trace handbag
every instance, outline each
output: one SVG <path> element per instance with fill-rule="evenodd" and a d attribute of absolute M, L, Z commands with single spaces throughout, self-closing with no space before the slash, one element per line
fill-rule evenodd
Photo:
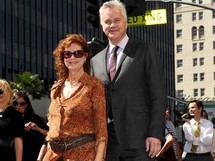
<path fill-rule="evenodd" d="M 164 157 L 159 157 L 158 156 L 157 161 L 177 161 L 177 159 L 176 159 L 174 151 L 172 146 L 164 153 Z"/>

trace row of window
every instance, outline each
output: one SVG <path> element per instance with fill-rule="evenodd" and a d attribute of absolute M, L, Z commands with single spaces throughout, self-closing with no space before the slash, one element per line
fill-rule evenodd
<path fill-rule="evenodd" d="M 204 81 L 205 79 L 205 73 L 193 73 L 193 82 L 197 82 L 199 80 L 200 81 Z M 177 76 L 177 83 L 182 83 L 184 78 L 183 75 L 184 74 L 180 74 L 178 75 Z M 215 76 L 214 79 L 215 81 Z"/>
<path fill-rule="evenodd" d="M 192 21 L 196 21 L 197 19 L 199 20 L 203 20 L 204 16 L 203 12 L 201 11 L 202 12 L 198 12 L 198 14 L 195 12 L 192 13 Z M 176 23 L 182 23 L 182 14 L 177 14 L 176 17 Z M 212 17 L 214 20 L 215 16 L 215 11 L 212 11 Z M 210 17 L 206 17 L 207 19 Z M 197 17 L 198 15 L 198 18 Z"/>
<path fill-rule="evenodd" d="M 192 39 L 195 39 L 200 38 L 198 39 L 204 38 L 204 26 L 200 26 L 197 30 L 197 27 L 193 26 L 195 27 L 192 27 L 192 32 L 191 30 L 192 37 L 191 35 Z M 183 34 L 182 36 L 182 29 L 178 29 L 177 31 L 176 29 L 176 38 L 182 38 Z M 212 34 L 215 35 L 215 25 L 213 25 L 212 28 Z"/>
<path fill-rule="evenodd" d="M 193 43 L 192 46 L 192 50 L 193 52 L 198 51 L 198 44 L 199 44 L 199 51 L 203 51 L 204 49 L 204 45 L 205 47 L 204 42 L 199 42 L 199 43 Z M 183 45 L 182 44 L 178 44 L 177 46 L 176 44 L 176 53 L 180 53 L 183 52 Z M 214 43 L 212 45 L 212 49 L 215 50 L 215 41 L 211 42 Z"/>
<path fill-rule="evenodd" d="M 177 68 L 183 67 L 183 59 L 179 59 L 178 61 L 177 59 Z M 199 66 L 203 66 L 204 64 L 204 59 L 205 61 L 204 57 L 200 57 L 199 60 Z M 198 58 L 193 58 L 193 67 L 198 65 Z M 215 57 L 214 58 L 215 60 Z M 215 63 L 215 62 L 214 61 L 214 63 Z"/>
<path fill-rule="evenodd" d="M 193 97 L 201 97 L 205 96 L 205 92 L 206 94 L 205 89 L 206 88 L 196 88 L 194 89 L 193 90 Z M 179 98 L 183 98 L 184 94 L 184 90 L 179 90 L 177 91 L 177 95 Z M 215 95 L 215 87 L 214 89 L 214 97 Z"/>

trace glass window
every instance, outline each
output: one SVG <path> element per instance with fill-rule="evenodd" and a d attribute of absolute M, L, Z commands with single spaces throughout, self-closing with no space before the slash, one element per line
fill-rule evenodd
<path fill-rule="evenodd" d="M 215 34 L 215 26 L 212 26 L 212 34 Z"/>
<path fill-rule="evenodd" d="M 199 20 L 202 20 L 203 18 L 203 12 L 199 12 Z"/>
<path fill-rule="evenodd" d="M 197 58 L 193 58 L 193 66 L 197 66 Z"/>
<path fill-rule="evenodd" d="M 197 43 L 193 43 L 193 49 L 191 50 L 196 51 L 197 51 Z"/>
<path fill-rule="evenodd" d="M 203 0 L 199 0 L 199 4 L 202 4 L 203 2 Z"/>
<path fill-rule="evenodd" d="M 178 30 L 176 30 L 176 37 L 178 38 L 182 37 L 182 30 L 180 29 Z"/>
<path fill-rule="evenodd" d="M 177 75 L 177 83 L 179 83 L 183 82 L 183 75 Z"/>
<path fill-rule="evenodd" d="M 176 15 L 176 23 L 182 22 L 182 15 L 180 14 L 178 15 Z"/>
<path fill-rule="evenodd" d="M 195 73 L 193 75 L 193 82 L 199 81 L 198 80 L 198 75 L 199 74 Z"/>
<path fill-rule="evenodd" d="M 184 94 L 182 93 L 185 91 L 181 90 L 177 90 L 177 97 L 179 98 L 183 98 Z"/>
<path fill-rule="evenodd" d="M 182 44 L 178 45 L 177 46 L 177 50 L 176 48 L 177 52 L 176 50 L 177 53 L 182 52 Z"/>
<path fill-rule="evenodd" d="M 196 0 L 192 0 L 192 3 L 196 3 Z"/>
<path fill-rule="evenodd" d="M 193 14 L 192 12 L 192 21 L 195 21 L 197 19 L 197 15 L 195 11 Z"/>
<path fill-rule="evenodd" d="M 200 73 L 200 81 L 204 81 L 205 74 L 204 73 Z"/>
<path fill-rule="evenodd" d="M 204 65 L 204 58 L 202 56 L 199 60 L 200 66 Z"/>
<path fill-rule="evenodd" d="M 199 45 L 199 49 L 200 51 L 204 50 L 204 42 L 200 42 Z"/>
<path fill-rule="evenodd" d="M 215 55 L 213 58 L 213 63 L 215 66 Z"/>
<path fill-rule="evenodd" d="M 197 39 L 197 27 L 193 26 L 192 29 L 192 40 Z"/>
<path fill-rule="evenodd" d="M 201 88 L 200 91 L 200 96 L 205 96 L 205 88 Z"/>
<path fill-rule="evenodd" d="M 183 60 L 181 59 L 179 60 L 177 60 L 177 68 L 182 67 L 183 67 Z"/>
<path fill-rule="evenodd" d="M 215 79 L 215 71 L 214 73 L 214 81 Z"/>
<path fill-rule="evenodd" d="M 196 97 L 198 96 L 198 89 L 194 89 L 193 92 L 193 96 Z"/>
<path fill-rule="evenodd" d="M 213 48 L 215 51 L 215 41 L 213 41 Z"/>
<path fill-rule="evenodd" d="M 212 18 L 215 18 L 215 11 L 213 11 L 212 14 Z M 214 3 L 215 3 L 215 2 L 214 1 Z"/>
<path fill-rule="evenodd" d="M 200 26 L 199 29 L 199 39 L 205 38 L 204 37 L 204 26 Z"/>

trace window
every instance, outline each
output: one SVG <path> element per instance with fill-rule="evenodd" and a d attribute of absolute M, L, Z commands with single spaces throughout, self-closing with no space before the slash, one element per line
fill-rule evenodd
<path fill-rule="evenodd" d="M 197 51 L 197 43 L 193 43 L 193 50 L 192 48 L 193 52 L 196 51 Z"/>
<path fill-rule="evenodd" d="M 196 97 L 198 96 L 198 89 L 194 89 L 193 92 L 193 96 Z"/>
<path fill-rule="evenodd" d="M 204 65 L 204 58 L 202 56 L 199 60 L 199 62 L 200 66 Z"/>
<path fill-rule="evenodd" d="M 204 81 L 204 78 L 205 74 L 204 73 L 200 73 L 200 81 Z"/>
<path fill-rule="evenodd" d="M 215 34 L 215 26 L 211 26 L 213 27 L 212 30 L 212 34 Z"/>
<path fill-rule="evenodd" d="M 177 75 L 177 83 L 179 83 L 183 82 L 183 75 Z"/>
<path fill-rule="evenodd" d="M 181 30 L 176 30 L 176 37 L 178 38 L 182 37 L 182 30 L 180 29 Z"/>
<path fill-rule="evenodd" d="M 178 15 L 176 15 L 176 23 L 182 22 L 182 15 L 180 14 Z"/>
<path fill-rule="evenodd" d="M 196 3 L 196 0 L 192 0 L 192 3 Z"/>
<path fill-rule="evenodd" d="M 195 73 L 193 75 L 193 82 L 197 82 L 198 80 L 198 75 L 199 74 Z"/>
<path fill-rule="evenodd" d="M 200 51 L 204 50 L 204 42 L 200 42 L 199 45 L 199 49 Z"/>
<path fill-rule="evenodd" d="M 202 20 L 203 18 L 203 12 L 199 12 L 199 20 Z"/>
<path fill-rule="evenodd" d="M 199 4 L 202 4 L 203 2 L 203 0 L 199 0 Z"/>
<path fill-rule="evenodd" d="M 192 40 L 197 39 L 197 27 L 193 26 L 192 29 Z"/>
<path fill-rule="evenodd" d="M 185 91 L 181 90 L 177 90 L 177 97 L 179 98 L 183 98 L 184 94 L 182 93 Z"/>
<path fill-rule="evenodd" d="M 200 88 L 200 96 L 205 96 L 205 88 Z"/>
<path fill-rule="evenodd" d="M 213 48 L 215 51 L 215 41 L 213 41 Z"/>
<path fill-rule="evenodd" d="M 176 50 L 177 53 L 182 52 L 182 44 L 178 45 L 177 46 L 177 50 L 176 48 L 177 52 Z"/>
<path fill-rule="evenodd" d="M 177 60 L 177 68 L 182 67 L 183 67 L 183 60 L 181 59 L 179 60 Z"/>
<path fill-rule="evenodd" d="M 214 81 L 215 79 L 215 71 L 214 73 Z"/>
<path fill-rule="evenodd" d="M 195 11 L 193 14 L 192 12 L 192 21 L 195 21 L 197 19 L 197 15 Z"/>
<path fill-rule="evenodd" d="M 197 66 L 197 58 L 193 58 L 193 66 Z"/>
<path fill-rule="evenodd" d="M 205 38 L 204 37 L 204 26 L 200 26 L 199 29 L 199 39 Z"/>
<path fill-rule="evenodd" d="M 215 55 L 213 58 L 213 63 L 215 66 Z"/>
<path fill-rule="evenodd" d="M 215 18 L 215 11 L 212 11 L 212 18 Z"/>

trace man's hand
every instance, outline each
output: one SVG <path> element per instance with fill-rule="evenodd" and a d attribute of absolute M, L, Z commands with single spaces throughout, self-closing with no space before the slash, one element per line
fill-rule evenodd
<path fill-rule="evenodd" d="M 159 152 L 161 148 L 161 141 L 159 139 L 152 137 L 147 137 L 146 140 L 146 151 L 149 152 L 149 157 L 154 158 Z"/>

